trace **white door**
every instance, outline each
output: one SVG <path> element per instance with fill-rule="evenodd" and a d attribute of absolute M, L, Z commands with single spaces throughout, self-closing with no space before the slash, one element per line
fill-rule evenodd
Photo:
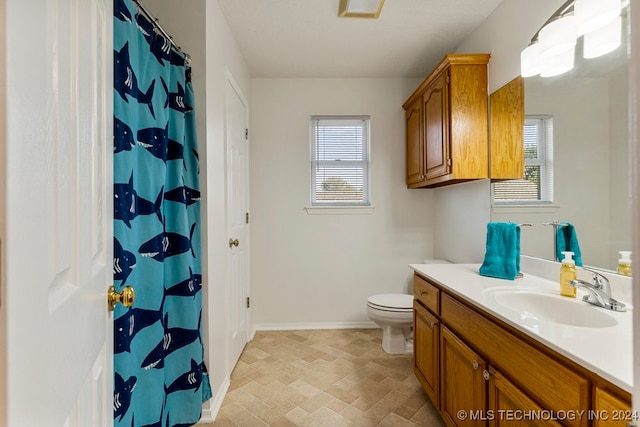
<path fill-rule="evenodd" d="M 112 0 L 6 0 L 7 12 L 2 25 L 7 32 L 7 120 L 6 147 L 7 151 L 6 240 L 3 248 L 6 258 L 7 313 L 8 405 L 7 423 L 9 427 L 90 427 L 112 426 L 112 319 L 106 308 L 106 291 L 112 280 L 112 93 L 113 89 L 112 64 Z"/>
<path fill-rule="evenodd" d="M 238 359 L 248 339 L 248 325 L 249 309 L 248 305 L 249 287 L 248 258 L 249 254 L 248 225 L 249 220 L 248 199 L 249 180 L 248 155 L 248 126 L 246 101 L 228 73 L 226 88 L 226 135 L 227 157 L 228 230 L 229 242 L 229 290 L 227 294 L 229 299 L 229 326 L 231 334 L 230 351 L 230 367 L 234 366 Z"/>

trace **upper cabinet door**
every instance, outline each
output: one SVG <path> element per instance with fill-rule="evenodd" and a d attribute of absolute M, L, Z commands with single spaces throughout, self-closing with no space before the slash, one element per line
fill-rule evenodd
<path fill-rule="evenodd" d="M 424 142 L 422 128 L 422 100 L 418 99 L 405 113 L 406 121 L 407 157 L 407 185 L 419 183 L 425 179 Z"/>
<path fill-rule="evenodd" d="M 433 179 L 448 174 L 450 170 L 449 143 L 449 115 L 448 72 L 444 72 L 440 76 L 436 78 L 432 84 L 423 95 L 423 108 L 425 135 L 426 157 L 426 179 Z"/>

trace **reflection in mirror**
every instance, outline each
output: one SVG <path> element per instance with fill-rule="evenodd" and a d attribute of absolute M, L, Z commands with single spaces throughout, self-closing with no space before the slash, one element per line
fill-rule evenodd
<path fill-rule="evenodd" d="M 575 226 L 584 264 L 616 271 L 620 251 L 631 251 L 631 205 L 628 134 L 628 51 L 626 41 L 630 32 L 625 14 L 623 12 L 623 44 L 613 52 L 598 58 L 582 59 L 582 38 L 578 42 L 574 69 L 560 76 L 548 78 L 530 77 L 525 79 L 525 118 L 551 117 L 553 122 L 552 175 L 552 200 L 547 202 L 525 203 L 515 201 L 497 204 L 492 191 L 492 221 L 505 221 L 534 224 L 521 230 L 521 254 L 554 260 L 554 227 L 542 225 L 546 223 L 569 221 Z"/>

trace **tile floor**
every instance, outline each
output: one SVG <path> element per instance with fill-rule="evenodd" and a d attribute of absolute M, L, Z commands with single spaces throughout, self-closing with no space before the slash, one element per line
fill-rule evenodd
<path fill-rule="evenodd" d="M 253 340 L 247 344 L 231 377 L 230 387 L 217 418 L 213 424 L 202 424 L 198 427 L 244 426 L 248 427 L 269 426 L 302 426 L 315 427 L 366 426 L 394 427 L 409 426 L 445 426 L 414 376 L 411 355 L 388 355 L 381 348 L 381 329 L 359 330 L 264 331 L 257 332 Z"/>

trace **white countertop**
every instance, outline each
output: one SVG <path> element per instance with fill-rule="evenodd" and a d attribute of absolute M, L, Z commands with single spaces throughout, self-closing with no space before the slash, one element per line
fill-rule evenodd
<path fill-rule="evenodd" d="M 608 327 L 579 327 L 550 322 L 538 322 L 534 325 L 527 319 L 521 318 L 513 311 L 496 304 L 487 293 L 487 288 L 508 287 L 515 289 L 534 289 L 546 293 L 555 293 L 559 295 L 559 282 L 524 273 L 524 277 L 512 281 L 486 277 L 479 274 L 480 264 L 410 264 L 411 268 L 421 275 L 432 280 L 446 290 L 519 330 L 630 393 L 633 391 L 633 354 L 632 311 L 617 312 L 590 305 L 593 310 L 603 311 L 617 321 L 616 325 Z M 579 288 L 577 300 L 582 304 L 581 297 L 585 293 Z"/>

